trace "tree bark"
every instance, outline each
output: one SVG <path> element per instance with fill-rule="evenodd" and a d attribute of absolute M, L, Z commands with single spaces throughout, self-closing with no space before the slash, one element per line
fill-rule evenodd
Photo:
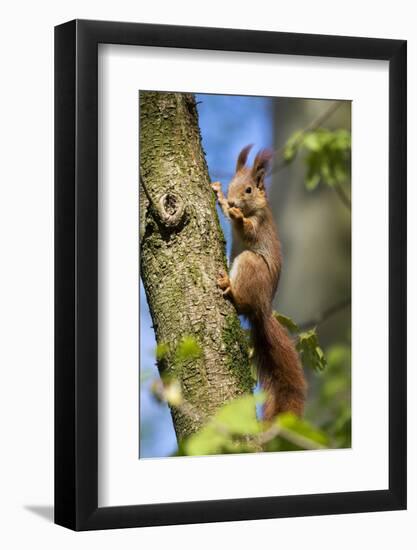
<path fill-rule="evenodd" d="M 220 270 L 226 268 L 225 245 L 216 210 L 214 194 L 211 188 L 198 125 L 198 116 L 194 96 L 190 94 L 150 92 L 140 92 L 140 168 L 141 174 L 140 197 L 140 267 L 157 341 L 168 346 L 169 351 L 158 364 L 159 373 L 179 380 L 187 407 L 198 414 L 191 414 L 182 408 L 170 407 L 178 441 L 196 431 L 223 403 L 252 390 L 254 384 L 250 370 L 246 339 L 234 308 L 217 287 L 216 281 Z M 192 336 L 203 350 L 199 359 L 180 360 L 174 351 L 184 336 Z"/>

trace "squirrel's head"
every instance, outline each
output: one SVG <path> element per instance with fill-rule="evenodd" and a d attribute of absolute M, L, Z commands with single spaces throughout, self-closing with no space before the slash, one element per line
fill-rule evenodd
<path fill-rule="evenodd" d="M 252 167 L 247 167 L 246 163 L 248 155 L 253 145 L 248 145 L 242 149 L 238 157 L 236 167 L 236 172 L 229 185 L 227 200 L 230 207 L 237 207 L 242 210 L 243 214 L 247 216 L 266 206 L 267 202 L 265 190 L 265 177 L 272 158 L 274 154 L 272 150 L 264 149 L 259 151 L 256 156 Z"/>

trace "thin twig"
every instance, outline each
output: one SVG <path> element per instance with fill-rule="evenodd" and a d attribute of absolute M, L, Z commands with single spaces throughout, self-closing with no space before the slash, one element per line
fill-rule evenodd
<path fill-rule="evenodd" d="M 275 424 L 264 432 L 253 438 L 263 447 L 269 442 L 279 436 L 291 443 L 303 449 L 310 450 L 319 450 L 327 448 L 323 445 L 312 440 L 302 435 L 292 431 L 282 426 Z"/>
<path fill-rule="evenodd" d="M 307 321 L 298 324 L 299 329 L 302 331 L 307 329 L 321 324 L 326 321 L 331 317 L 351 305 L 351 298 L 344 300 L 329 307 L 318 314 L 313 318 Z"/>
<path fill-rule="evenodd" d="M 340 183 L 335 183 L 332 187 L 337 194 L 339 198 L 346 208 L 350 211 L 351 211 L 351 200 L 349 196 L 346 193 L 344 189 Z"/>

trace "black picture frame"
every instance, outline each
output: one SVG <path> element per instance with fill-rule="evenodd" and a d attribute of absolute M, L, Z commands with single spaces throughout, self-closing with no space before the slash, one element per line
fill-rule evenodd
<path fill-rule="evenodd" d="M 96 21 L 76 20 L 55 27 L 55 523 L 76 530 L 84 530 L 271 518 L 406 509 L 406 111 L 406 41 L 212 28 L 204 28 Z M 389 489 L 327 494 L 314 494 L 113 507 L 98 507 L 98 352 L 97 348 L 98 264 L 98 46 L 102 43 L 296 55 L 381 60 L 389 61 Z"/>

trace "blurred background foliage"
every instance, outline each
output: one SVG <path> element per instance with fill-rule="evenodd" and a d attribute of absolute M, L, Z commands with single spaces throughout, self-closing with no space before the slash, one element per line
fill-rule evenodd
<path fill-rule="evenodd" d="M 242 398 L 223 407 L 215 418 L 209 420 L 205 428 L 178 446 L 167 402 L 177 406 L 188 406 L 181 401 L 181 390 L 172 380 L 162 385 L 155 362 L 155 353 L 159 359 L 164 352 L 163 346 L 156 346 L 146 298 L 141 283 L 140 325 L 140 458 L 161 457 L 179 454 L 197 455 L 236 452 L 268 451 L 349 447 L 351 443 L 351 373 L 350 311 L 351 291 L 351 224 L 350 199 L 351 103 L 346 101 L 308 100 L 294 98 L 274 98 L 196 94 L 202 140 L 212 181 L 221 181 L 224 192 L 233 174 L 238 152 L 249 143 L 255 144 L 252 156 L 262 147 L 270 147 L 278 152 L 268 181 L 269 200 L 277 223 L 283 250 L 284 266 L 278 291 L 273 305 L 279 319 L 295 337 L 309 384 L 308 397 L 304 419 L 300 420 L 289 414 L 282 415 L 267 427 L 250 414 L 255 401 L 259 412 L 263 397 L 258 388 L 255 396 Z M 196 344 L 185 337 L 176 353 L 199 354 Z M 230 256 L 231 236 L 229 224 L 219 213 Z"/>

